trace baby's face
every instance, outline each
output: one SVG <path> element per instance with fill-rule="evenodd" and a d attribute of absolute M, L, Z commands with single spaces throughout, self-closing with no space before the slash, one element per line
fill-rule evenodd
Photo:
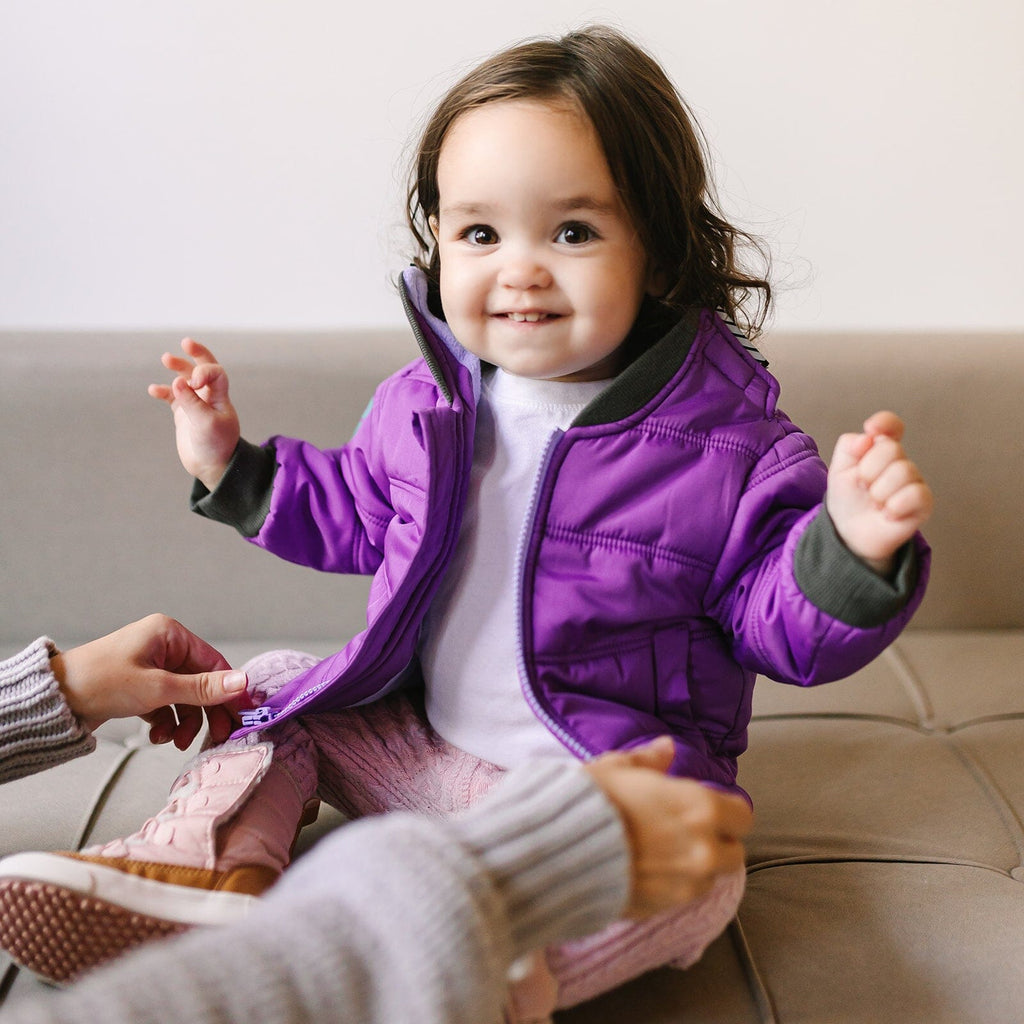
<path fill-rule="evenodd" d="M 462 114 L 448 131 L 438 160 L 439 215 L 430 222 L 439 244 L 441 297 L 446 319 L 458 341 L 473 354 L 514 374 L 539 379 L 599 380 L 616 373 L 616 353 L 634 321 L 649 283 L 646 256 L 615 186 L 596 133 L 588 119 L 573 107 L 532 101 L 498 101 Z"/>

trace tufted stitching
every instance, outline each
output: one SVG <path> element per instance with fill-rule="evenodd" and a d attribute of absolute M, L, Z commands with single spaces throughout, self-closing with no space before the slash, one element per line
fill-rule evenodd
<path fill-rule="evenodd" d="M 100 741 L 113 746 L 121 746 L 121 753 L 111 766 L 86 811 L 73 845 L 74 849 L 80 849 L 86 844 L 99 817 L 115 789 L 119 778 L 127 764 L 140 748 L 137 738 L 133 736 L 120 743 L 111 743 L 107 741 Z"/>
<path fill-rule="evenodd" d="M 971 753 L 958 742 L 954 736 L 950 735 L 946 739 L 949 745 L 958 755 L 965 766 L 975 779 L 1006 828 L 1011 838 L 1018 855 L 1018 866 L 1010 871 L 1010 876 L 1019 881 L 1024 881 L 1024 824 L 1014 810 L 1012 805 L 989 772 Z"/>
<path fill-rule="evenodd" d="M 937 715 L 928 694 L 927 689 L 920 677 L 913 669 L 896 641 L 882 652 L 881 659 L 887 663 L 901 683 L 916 711 L 922 728 L 930 732 L 936 731 L 938 724 Z"/>
<path fill-rule="evenodd" d="M 748 989 L 757 1010 L 760 1024 L 778 1024 L 779 1019 L 771 999 L 769 991 L 761 973 L 758 969 L 738 915 L 728 926 L 727 932 L 732 942 L 733 947 L 747 980 Z"/>

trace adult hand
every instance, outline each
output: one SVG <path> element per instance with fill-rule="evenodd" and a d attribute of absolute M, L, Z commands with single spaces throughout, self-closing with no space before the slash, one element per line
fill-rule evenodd
<path fill-rule="evenodd" d="M 51 657 L 51 667 L 71 709 L 87 728 L 93 729 L 110 718 L 138 716 L 150 723 L 150 740 L 156 743 L 172 741 L 180 750 L 188 747 L 202 728 L 205 709 L 213 742 L 223 742 L 234 728 L 232 708 L 249 706 L 245 673 L 232 670 L 221 654 L 178 622 L 164 615 L 153 614 L 92 642 Z"/>
<path fill-rule="evenodd" d="M 637 919 L 685 904 L 709 891 L 719 875 L 740 871 L 745 863 L 742 840 L 752 827 L 753 817 L 749 805 L 741 797 L 716 790 L 696 781 L 666 775 L 674 754 L 674 744 L 667 735 L 628 752 L 614 752 L 598 758 L 584 766 L 622 817 L 632 854 L 632 888 L 626 914 Z"/>

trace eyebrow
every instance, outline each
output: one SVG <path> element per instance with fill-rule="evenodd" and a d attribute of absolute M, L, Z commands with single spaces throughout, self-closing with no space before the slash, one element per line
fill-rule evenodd
<path fill-rule="evenodd" d="M 610 214 L 618 212 L 619 208 L 615 202 L 602 200 L 590 195 L 580 195 L 557 200 L 551 205 L 557 212 L 568 213 L 577 211 L 601 214 Z M 493 212 L 493 207 L 487 204 L 470 201 L 450 204 L 441 204 L 438 212 L 449 216 L 466 217 L 485 216 Z"/>

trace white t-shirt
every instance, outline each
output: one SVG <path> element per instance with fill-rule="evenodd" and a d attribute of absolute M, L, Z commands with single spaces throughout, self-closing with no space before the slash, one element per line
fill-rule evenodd
<path fill-rule="evenodd" d="M 520 378 L 497 369 L 484 377 L 477 422 L 471 482 L 461 530 L 453 560 L 430 609 L 420 653 L 426 686 L 426 711 L 433 728 L 450 743 L 483 759 L 510 768 L 536 756 L 572 756 L 530 709 L 522 689 L 517 661 L 519 602 L 515 591 L 518 553 L 546 445 L 554 429 L 566 429 L 578 415 L 611 381 L 568 383 Z"/>

